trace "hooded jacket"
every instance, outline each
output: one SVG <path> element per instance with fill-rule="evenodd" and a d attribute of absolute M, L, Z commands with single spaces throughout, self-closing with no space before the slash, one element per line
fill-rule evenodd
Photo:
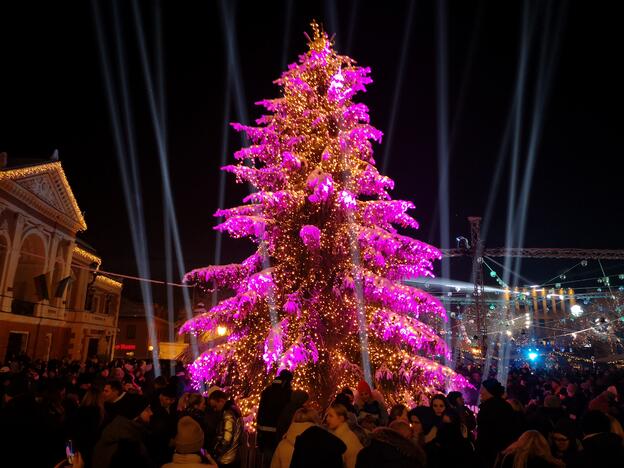
<path fill-rule="evenodd" d="M 124 454 L 131 453 L 135 459 L 137 458 L 142 460 L 144 466 L 149 466 L 149 456 L 143 441 L 145 430 L 142 425 L 123 416 L 118 415 L 112 421 L 104 430 L 94 449 L 92 464 L 92 468 L 107 468 L 113 465 L 113 460 L 123 452 Z"/>
<path fill-rule="evenodd" d="M 295 447 L 290 466 L 292 468 L 343 468 L 343 460 L 342 455 L 346 450 L 346 446 L 339 438 L 320 426 L 314 425 L 306 430 L 295 439 Z"/>
<path fill-rule="evenodd" d="M 271 463 L 271 468 L 288 468 L 291 462 L 295 446 L 296 438 L 306 430 L 315 425 L 310 422 L 303 422 L 299 423 L 293 422 L 288 429 L 282 440 L 279 443 L 273 455 Z"/>
<path fill-rule="evenodd" d="M 370 445 L 362 449 L 357 456 L 356 468 L 374 468 L 378 467 L 393 468 L 419 468 L 425 466 L 425 457 L 424 452 L 413 443 L 394 430 L 387 428 L 378 428 L 370 435 Z"/>
<path fill-rule="evenodd" d="M 611 468 L 621 468 L 624 464 L 624 447 L 622 438 L 616 434 L 608 432 L 604 432 L 587 436 L 582 441 L 583 449 L 576 458 L 570 465 L 572 468 L 588 468 L 592 467 Z"/>

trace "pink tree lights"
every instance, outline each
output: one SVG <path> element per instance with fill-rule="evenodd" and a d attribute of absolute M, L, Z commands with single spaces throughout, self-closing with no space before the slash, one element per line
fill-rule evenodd
<path fill-rule="evenodd" d="M 226 386 L 241 402 L 244 409 L 252 411 L 261 390 L 283 367 L 295 371 L 294 385 L 305 390 L 324 404 L 341 386 L 354 385 L 362 378 L 360 342 L 358 332 L 358 310 L 365 312 L 371 370 L 377 384 L 391 402 L 407 400 L 416 393 L 468 386 L 465 379 L 435 361 L 449 352 L 436 330 L 420 321 L 424 317 L 447 321 L 445 309 L 439 301 L 424 292 L 399 283 L 405 277 L 432 276 L 433 262 L 442 256 L 436 248 L 398 233 L 397 227 L 418 229 L 418 223 L 406 212 L 415 206 L 410 202 L 390 199 L 393 181 L 376 170 L 371 141 L 381 142 L 382 133 L 370 125 L 367 106 L 352 99 L 370 83 L 369 69 L 357 66 L 351 58 L 336 54 L 326 34 L 313 24 L 313 36 L 309 41 L 309 50 L 276 81 L 281 88 L 281 97 L 259 102 L 269 112 L 258 119 L 256 128 L 233 123 L 235 129 L 246 133 L 253 144 L 234 153 L 238 163 L 222 169 L 235 174 L 237 181 L 250 183 L 258 190 L 245 198 L 243 206 L 217 211 L 225 220 L 215 228 L 236 237 L 248 237 L 259 246 L 257 252 L 240 264 L 202 268 L 188 273 L 185 279 L 206 289 L 230 290 L 232 296 L 185 323 L 179 333 L 204 334 L 226 326 L 230 333 L 224 342 L 205 351 L 190 367 L 195 384 Z"/>

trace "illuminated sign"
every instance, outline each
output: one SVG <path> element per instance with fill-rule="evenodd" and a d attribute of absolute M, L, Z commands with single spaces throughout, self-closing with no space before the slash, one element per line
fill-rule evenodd
<path fill-rule="evenodd" d="M 132 344 L 116 344 L 115 346 L 115 350 L 128 351 L 132 351 L 136 350 L 136 345 Z"/>

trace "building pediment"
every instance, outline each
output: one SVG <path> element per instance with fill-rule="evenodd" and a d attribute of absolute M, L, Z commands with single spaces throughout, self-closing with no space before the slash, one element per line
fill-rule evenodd
<path fill-rule="evenodd" d="M 10 169 L 0 171 L 0 183 L 4 189 L 46 216 L 56 219 L 69 228 L 76 231 L 84 231 L 87 227 L 85 221 L 70 187 L 60 162 L 53 162 L 25 167 Z"/>

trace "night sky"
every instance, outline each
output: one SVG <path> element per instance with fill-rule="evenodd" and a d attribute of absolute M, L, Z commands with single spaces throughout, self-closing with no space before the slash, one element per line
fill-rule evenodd
<path fill-rule="evenodd" d="M 105 270 L 136 275 L 124 194 L 120 179 L 103 81 L 91 1 L 0 2 L 0 149 L 14 158 L 48 158 L 56 148 L 89 228 L 81 237 L 102 255 Z M 528 247 L 623 248 L 622 174 L 616 162 L 624 155 L 621 112 L 623 92 L 621 11 L 615 11 L 616 3 L 554 2 L 531 2 L 536 28 L 529 55 L 521 163 L 523 169 L 533 108 L 539 55 L 544 45 L 547 5 L 552 4 L 551 33 L 560 15 L 564 14 L 558 55 L 549 63 L 553 68 L 533 180 L 525 243 Z M 219 1 L 169 1 L 162 1 L 163 35 L 170 173 L 187 269 L 209 264 L 214 260 L 214 212 L 217 208 L 227 66 L 224 27 Z M 448 1 L 448 91 L 451 155 L 449 182 L 451 237 L 470 236 L 466 216 L 483 215 L 516 82 L 523 2 L 480 1 Z M 261 114 L 253 102 L 278 95 L 272 81 L 280 75 L 284 55 L 289 63 L 307 49 L 303 34 L 314 17 L 336 36 L 337 49 L 372 69 L 373 84 L 358 99 L 370 106 L 371 122 L 387 134 L 409 1 L 293 1 L 290 25 L 286 28 L 287 1 L 237 1 L 234 16 L 246 111 L 252 120 Z M 387 174 L 397 181 L 394 196 L 416 202 L 415 216 L 422 224 L 417 237 L 439 245 L 436 212 L 437 199 L 436 14 L 434 1 L 416 1 Z M 132 103 L 153 278 L 164 278 L 161 178 L 129 2 L 120 2 L 125 49 L 130 64 L 128 82 Z M 505 165 L 487 242 L 488 246 L 504 246 L 509 163 Z M 523 273 L 538 283 L 576 262 L 539 263 L 527 261 Z M 153 57 L 154 2 L 140 2 L 150 57 Z M 247 241 L 225 241 L 222 262 L 239 261 L 250 248 Z M 236 205 L 248 189 L 227 178 L 226 206 Z M 111 1 L 99 3 L 109 49 L 112 45 Z M 229 129 L 229 159 L 242 142 L 236 133 Z M 377 162 L 381 166 L 385 145 L 376 147 Z M 467 280 L 464 270 L 456 269 L 455 279 Z M 126 292 L 137 295 L 136 286 L 126 282 Z M 234 99 L 230 120 L 239 119 Z"/>

